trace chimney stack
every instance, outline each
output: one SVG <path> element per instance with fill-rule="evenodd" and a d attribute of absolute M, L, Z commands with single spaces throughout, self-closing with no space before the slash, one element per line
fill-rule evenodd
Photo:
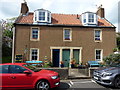
<path fill-rule="evenodd" d="M 105 18 L 105 15 L 104 8 L 102 8 L 102 4 L 100 7 L 99 5 L 97 12 L 96 12 L 98 16 L 102 17 L 100 18 Z"/>
<path fill-rule="evenodd" d="M 28 13 L 29 9 L 27 5 L 27 2 L 24 0 L 24 3 L 21 3 L 21 13 L 22 15 L 26 15 Z"/>

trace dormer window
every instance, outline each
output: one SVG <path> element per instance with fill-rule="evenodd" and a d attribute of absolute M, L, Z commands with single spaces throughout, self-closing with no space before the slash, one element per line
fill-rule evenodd
<path fill-rule="evenodd" d="M 39 10 L 35 10 L 34 15 L 34 23 L 38 24 L 38 23 L 42 24 L 46 24 L 51 23 L 51 12 L 47 10 L 41 9 L 37 9 Z"/>
<path fill-rule="evenodd" d="M 97 24 L 97 17 L 96 13 L 88 12 L 86 12 L 82 14 L 81 17 L 82 24 L 86 26 L 96 26 Z"/>

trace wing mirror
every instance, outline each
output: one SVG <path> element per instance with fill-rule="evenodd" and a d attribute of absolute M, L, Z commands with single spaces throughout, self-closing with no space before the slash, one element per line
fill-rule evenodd
<path fill-rule="evenodd" d="M 26 69 L 23 73 L 27 74 L 31 74 L 31 72 L 27 70 Z"/>

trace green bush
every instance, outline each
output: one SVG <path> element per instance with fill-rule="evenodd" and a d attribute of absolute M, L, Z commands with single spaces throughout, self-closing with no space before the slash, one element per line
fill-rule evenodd
<path fill-rule="evenodd" d="M 11 63 L 12 61 L 12 57 L 10 56 L 8 57 L 2 57 L 2 63 Z"/>
<path fill-rule="evenodd" d="M 106 65 L 111 65 L 115 63 L 119 63 L 120 61 L 120 54 L 110 54 L 110 55 L 103 58 L 103 62 L 104 61 Z"/>

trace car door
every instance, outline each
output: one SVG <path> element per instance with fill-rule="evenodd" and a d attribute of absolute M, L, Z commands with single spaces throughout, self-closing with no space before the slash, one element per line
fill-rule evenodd
<path fill-rule="evenodd" d="M 0 65 L 0 79 L 1 81 L 0 82 L 2 82 L 2 84 L 0 84 L 0 87 L 10 87 L 11 85 L 10 86 L 11 82 L 10 79 L 11 81 L 9 69 L 9 65 Z"/>
<path fill-rule="evenodd" d="M 34 80 L 32 72 L 31 74 L 27 74 L 23 73 L 26 69 L 27 71 L 27 69 L 21 66 L 17 65 L 10 65 L 11 77 L 10 75 L 11 79 L 11 83 L 12 87 L 23 87 L 25 88 L 28 87 L 26 88 L 30 87 L 28 88 L 32 87 L 33 81 Z"/>

